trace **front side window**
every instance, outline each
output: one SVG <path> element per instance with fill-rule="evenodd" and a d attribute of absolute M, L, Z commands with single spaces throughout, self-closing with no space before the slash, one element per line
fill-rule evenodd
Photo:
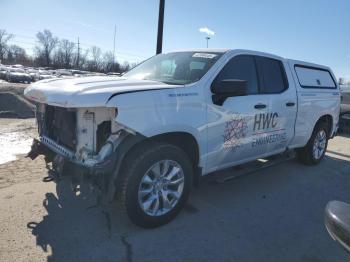
<path fill-rule="evenodd" d="M 240 55 L 231 59 L 224 67 L 219 74 L 215 80 L 216 84 L 219 84 L 223 80 L 243 80 L 247 82 L 248 92 L 249 95 L 256 94 L 258 93 L 258 85 L 257 74 L 254 60 L 254 56 L 244 55 Z"/>
<path fill-rule="evenodd" d="M 157 81 L 169 84 L 181 85 L 193 83 L 201 79 L 222 55 L 222 53 L 204 52 L 173 52 L 175 53 L 161 54 L 153 57 L 134 68 L 125 74 L 124 77 L 132 79 L 149 80 Z"/>
<path fill-rule="evenodd" d="M 267 94 L 281 93 L 288 88 L 287 80 L 286 79 L 284 70 L 281 61 L 274 59 L 264 57 L 256 56 L 256 61 L 259 75 L 260 85 L 260 93 Z"/>

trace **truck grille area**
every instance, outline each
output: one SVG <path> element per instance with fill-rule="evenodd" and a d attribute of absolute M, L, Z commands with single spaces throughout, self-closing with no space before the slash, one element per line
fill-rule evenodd
<path fill-rule="evenodd" d="M 57 143 L 75 151 L 76 147 L 76 124 L 77 126 L 76 112 L 75 110 L 47 105 L 45 108 L 44 123 L 42 131 L 43 134 Z"/>

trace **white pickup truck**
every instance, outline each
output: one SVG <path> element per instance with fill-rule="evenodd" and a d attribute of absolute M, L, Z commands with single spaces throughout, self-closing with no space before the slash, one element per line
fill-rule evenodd
<path fill-rule="evenodd" d="M 125 207 L 128 215 L 135 224 L 145 227 L 154 227 L 167 223 L 178 214 L 188 197 L 192 186 L 200 177 L 219 170 L 294 149 L 302 162 L 311 165 L 319 163 L 324 156 L 328 142 L 337 132 L 340 110 L 340 91 L 330 68 L 314 64 L 286 59 L 266 53 L 242 50 L 203 49 L 168 53 L 152 57 L 120 77 L 96 77 L 44 80 L 33 84 L 25 90 L 25 96 L 36 103 L 39 139 L 34 141 L 30 157 L 34 158 L 39 154 L 44 154 L 47 161 L 52 161 L 58 172 L 66 165 L 74 167 L 75 173 L 91 178 L 112 199 L 116 194 Z"/>

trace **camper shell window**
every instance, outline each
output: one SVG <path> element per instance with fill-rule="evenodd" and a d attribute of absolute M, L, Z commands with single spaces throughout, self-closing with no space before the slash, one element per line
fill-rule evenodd
<path fill-rule="evenodd" d="M 336 89 L 337 87 L 336 83 L 333 78 L 331 74 L 328 70 L 321 68 L 312 67 L 301 65 L 295 65 L 295 70 L 300 86 L 304 88 L 309 88 L 330 89 Z"/>

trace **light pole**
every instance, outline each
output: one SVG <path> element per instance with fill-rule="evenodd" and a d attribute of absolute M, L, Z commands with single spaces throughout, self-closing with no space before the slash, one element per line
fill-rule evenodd
<path fill-rule="evenodd" d="M 158 54 L 162 53 L 162 49 L 163 35 L 164 15 L 164 12 L 165 0 L 160 0 L 159 7 L 158 27 L 157 41 L 157 45 L 156 54 Z"/>
<path fill-rule="evenodd" d="M 208 49 L 208 46 L 210 38 L 208 35 L 206 38 L 206 46 Z"/>

